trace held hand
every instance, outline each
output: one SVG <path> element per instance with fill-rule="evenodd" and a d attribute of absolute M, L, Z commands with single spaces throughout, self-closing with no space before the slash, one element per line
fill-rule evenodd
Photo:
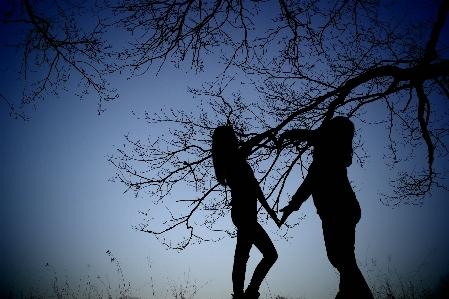
<path fill-rule="evenodd" d="M 283 214 L 280 221 L 278 225 L 278 227 L 282 226 L 282 224 L 284 224 L 286 220 L 289 216 L 294 210 L 290 207 L 292 206 L 287 205 L 287 206 L 281 209 L 280 208 L 280 212 L 283 212 Z"/>

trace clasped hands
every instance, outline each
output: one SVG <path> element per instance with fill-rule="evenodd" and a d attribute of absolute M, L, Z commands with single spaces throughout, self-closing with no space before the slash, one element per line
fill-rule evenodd
<path fill-rule="evenodd" d="M 273 209 L 269 209 L 268 213 L 275 222 L 279 228 L 284 224 L 286 220 L 290 215 L 292 213 L 296 210 L 290 205 L 288 205 L 278 211 L 283 212 L 283 214 L 281 218 L 281 220 L 279 220 L 276 214 Z"/>

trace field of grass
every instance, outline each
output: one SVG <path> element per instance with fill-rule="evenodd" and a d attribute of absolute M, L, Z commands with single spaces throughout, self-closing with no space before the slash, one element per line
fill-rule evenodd
<path fill-rule="evenodd" d="M 0 293 L 0 299 L 76 299 L 141 299 L 133 296 L 133 289 L 130 282 L 126 281 L 119 262 L 108 250 L 107 254 L 116 267 L 118 284 L 114 282 L 114 288 L 108 276 L 102 277 L 98 275 L 92 278 L 89 274 L 85 280 L 80 279 L 76 286 L 69 284 L 67 275 L 60 276 L 51 265 L 47 264 L 41 273 L 50 274 L 51 282 L 44 282 L 39 273 L 32 274 L 34 283 L 23 284 L 23 281 L 15 281 L 11 282 L 9 289 Z M 405 275 L 398 273 L 393 265 L 385 273 L 376 268 L 371 271 L 367 280 L 376 299 L 449 299 L 449 273 L 441 276 L 439 282 L 432 288 L 427 287 L 418 272 Z M 183 284 L 179 285 L 173 281 L 169 283 L 170 289 L 163 295 L 157 295 L 150 280 L 152 291 L 149 298 L 166 299 L 194 299 L 200 289 L 192 279 L 187 275 Z M 305 297 L 297 298 L 280 296 L 265 296 L 260 299 L 306 299 Z M 24 290 L 22 285 L 27 285 Z"/>

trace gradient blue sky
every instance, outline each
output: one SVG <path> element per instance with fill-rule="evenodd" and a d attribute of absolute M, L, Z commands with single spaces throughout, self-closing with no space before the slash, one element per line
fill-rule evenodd
<path fill-rule="evenodd" d="M 70 90 L 59 98 L 49 98 L 37 103 L 37 110 L 28 110 L 31 121 L 25 122 L 8 117 L 8 106 L 0 102 L 0 154 L 1 158 L 0 175 L 0 278 L 2 291 L 9 291 L 11 281 L 21 282 L 26 290 L 32 287 L 44 290 L 51 286 L 52 277 L 57 276 L 61 282 L 66 278 L 75 292 L 82 279 L 83 284 L 89 280 L 101 286 L 98 275 L 105 281 L 108 276 L 113 290 L 121 278 L 117 277 L 115 266 L 105 252 L 109 249 L 120 263 L 125 281 L 130 282 L 133 296 L 144 298 L 170 298 L 173 288 L 195 284 L 199 289 L 194 298 L 229 298 L 232 292 L 231 273 L 235 241 L 229 238 L 219 241 L 190 246 L 182 252 L 168 251 L 151 235 L 133 231 L 130 226 L 140 224 L 139 210 L 148 210 L 149 197 L 136 198 L 130 193 L 123 194 L 126 186 L 108 181 L 116 172 L 106 159 L 125 143 L 124 135 L 129 133 L 135 139 L 167 133 L 164 128 L 155 128 L 135 116 L 143 116 L 144 111 L 158 111 L 162 108 L 194 109 L 198 102 L 187 91 L 187 86 L 199 86 L 210 77 L 214 70 L 198 75 L 166 65 L 156 77 L 152 71 L 144 76 L 126 80 L 125 76 L 114 78 L 113 85 L 119 89 L 120 99 L 106 104 L 106 113 L 97 116 L 97 103 L 94 99 L 78 100 Z M 362 209 L 362 218 L 357 227 L 356 244 L 356 256 L 367 281 L 373 286 L 381 275 L 386 275 L 394 269 L 398 275 L 432 284 L 444 273 L 449 272 L 449 195 L 438 189 L 420 207 L 403 205 L 394 209 L 381 204 L 379 192 L 389 191 L 388 181 L 396 177 L 383 160 L 388 140 L 384 125 L 367 125 L 354 121 L 361 132 L 369 157 L 363 169 L 355 163 L 348 170 Z M 311 200 L 307 200 L 298 214 L 307 216 L 291 233 L 292 239 L 288 242 L 277 237 L 277 228 L 271 223 L 266 227 L 279 253 L 279 258 L 261 286 L 262 298 L 270 298 L 276 295 L 311 298 L 333 298 L 338 290 L 338 275 L 327 259 L 321 229 L 321 224 Z M 0 76 L 3 96 L 20 97 L 21 91 L 11 76 L 3 72 Z M 252 250 L 247 273 L 252 273 L 261 256 L 256 250 Z M 258 95 L 249 89 L 244 89 L 244 97 L 257 99 Z M 14 58 L 11 53 L 2 49 L 1 57 Z M 382 113 L 382 107 L 372 107 Z M 448 160 L 441 160 L 437 163 L 445 164 Z M 56 272 L 46 266 L 48 262 Z M 182 195 L 172 194 L 174 199 Z"/>

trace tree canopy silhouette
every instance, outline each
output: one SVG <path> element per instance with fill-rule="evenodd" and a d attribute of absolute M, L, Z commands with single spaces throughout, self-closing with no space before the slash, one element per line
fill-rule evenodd
<path fill-rule="evenodd" d="M 103 101 L 108 101 L 118 97 L 115 88 L 110 88 L 106 76 L 117 67 L 110 58 L 113 54 L 111 46 L 104 37 L 107 29 L 107 17 L 102 16 L 103 9 L 88 1 L 72 1 L 68 0 L 54 1 L 25 0 L 21 1 L 2 1 L 0 16 L 1 44 L 2 48 L 11 48 L 22 57 L 21 64 L 15 69 L 9 64 L 1 71 L 9 71 L 11 75 L 16 76 L 23 89 L 23 95 L 20 101 L 7 98 L 0 91 L 0 95 L 10 108 L 10 113 L 27 121 L 28 117 L 23 110 L 27 106 L 50 95 L 58 97 L 61 90 L 67 90 L 67 85 L 73 81 L 77 82 L 78 90 L 70 90 L 75 93 L 81 98 L 93 90 L 99 99 L 99 112 L 103 110 L 101 105 Z M 89 26 L 83 26 L 86 20 L 89 20 Z M 5 64 L 9 59 L 4 59 Z"/>
<path fill-rule="evenodd" d="M 131 12 L 126 20 L 137 29 L 144 25 L 151 33 L 138 50 L 141 58 L 136 63 L 137 68 L 150 64 L 157 58 L 173 54 L 183 61 L 190 53 L 192 66 L 201 68 L 202 51 L 206 52 L 215 45 L 228 46 L 231 50 L 223 54 L 224 69 L 236 67 L 254 81 L 261 100 L 249 102 L 239 92 L 228 96 L 226 89 L 229 82 L 224 76 L 208 85 L 189 89 L 195 96 L 208 98 L 209 102 L 198 107 L 198 111 L 193 113 L 172 109 L 155 115 L 145 114 L 148 123 L 169 123 L 171 128 L 167 138 L 150 136 L 148 144 L 126 136 L 133 150 L 118 149 L 120 155 L 109 158 L 118 170 L 116 179 L 138 194 L 145 190 L 153 200 L 154 208 L 159 204 L 168 207 L 170 215 L 162 228 L 153 223 L 154 210 L 141 213 L 147 218 L 135 229 L 157 235 L 169 248 L 184 249 L 192 240 L 199 241 L 204 240 L 199 227 L 204 226 L 213 231 L 222 230 L 232 235 L 232 231 L 217 224 L 228 209 L 227 191 L 218 186 L 214 178 L 210 156 L 210 138 L 212 130 L 219 124 L 232 124 L 241 138 L 241 150 L 247 154 L 252 167 L 262 173 L 260 181 L 268 198 L 276 209 L 284 190 L 285 184 L 295 165 L 299 164 L 301 169 L 307 169 L 309 148 L 306 144 L 278 144 L 276 136 L 283 130 L 294 128 L 315 129 L 338 114 L 358 118 L 362 121 L 376 103 L 386 106 L 385 113 L 378 122 L 384 122 L 389 128 L 390 149 L 392 166 L 412 162 L 413 152 L 425 147 L 427 166 L 412 173 L 400 172 L 392 182 L 394 189 L 383 202 L 396 205 L 403 203 L 421 204 L 425 196 L 436 186 L 446 188 L 439 183 L 444 176 L 444 169 L 435 167 L 435 159 L 444 159 L 447 155 L 449 80 L 448 40 L 441 33 L 446 23 L 449 1 L 415 3 L 414 7 L 380 1 L 280 1 L 276 11 L 270 11 L 270 25 L 260 30 L 258 17 L 264 18 L 263 3 L 224 1 L 151 2 L 147 5 L 127 4 L 116 9 L 130 8 Z M 183 240 L 174 243 L 164 237 L 171 231 L 184 226 L 189 233 Z M 186 188 L 196 191 L 196 197 L 171 199 L 170 194 Z M 433 12 L 426 17 L 416 12 L 425 8 Z M 194 220 L 194 214 L 202 214 L 204 221 L 199 224 Z M 364 151 L 359 149 L 357 159 L 363 160 Z M 187 204 L 179 211 L 175 205 Z M 251 40 L 252 29 L 257 33 Z M 248 10 L 249 4 L 257 7 Z M 146 18 L 151 11 L 152 19 Z"/>
<path fill-rule="evenodd" d="M 171 248 L 183 249 L 193 240 L 200 241 L 204 238 L 199 229 L 222 230 L 232 235 L 232 231 L 216 224 L 228 210 L 227 190 L 219 187 L 214 178 L 210 156 L 210 137 L 213 129 L 222 124 L 232 124 L 241 140 L 241 150 L 245 152 L 252 167 L 262 173 L 260 182 L 268 199 L 276 208 L 295 164 L 305 171 L 310 163 L 310 148 L 305 144 L 280 144 L 277 140 L 278 133 L 291 128 L 315 129 L 338 114 L 362 120 L 375 113 L 379 123 L 385 123 L 389 133 L 390 162 L 395 166 L 411 163 L 416 152 L 427 165 L 412 172 L 399 172 L 396 178 L 392 176 L 393 192 L 388 198 L 388 204 L 412 203 L 420 204 L 433 187 L 448 188 L 440 183 L 445 174 L 444 160 L 448 153 L 449 53 L 447 31 L 449 0 L 417 1 L 352 0 L 348 1 L 308 0 L 303 1 L 165 0 L 145 1 L 131 0 L 99 2 L 92 6 L 84 1 L 55 1 L 45 6 L 45 1 L 7 1 L 2 6 L 0 28 L 19 26 L 18 36 L 11 40 L 3 40 L 3 44 L 23 53 L 23 60 L 19 76 L 26 79 L 27 73 L 38 67 L 41 71 L 33 83 L 25 80 L 22 107 L 49 93 L 56 93 L 75 72 L 82 94 L 93 88 L 98 96 L 100 103 L 117 97 L 117 91 L 108 87 L 108 75 L 124 70 L 137 74 L 145 74 L 149 68 L 161 68 L 168 62 L 180 66 L 184 64 L 199 72 L 207 68 L 208 57 L 218 58 L 222 66 L 215 81 L 204 83 L 203 87 L 189 89 L 194 96 L 207 99 L 192 113 L 172 108 L 153 115 L 146 112 L 146 120 L 152 125 L 167 123 L 171 127 L 167 136 L 150 136 L 146 142 L 125 136 L 132 149 L 118 148 L 118 154 L 108 158 L 118 171 L 114 179 L 136 193 L 147 192 L 154 205 L 167 206 L 169 219 L 153 225 L 153 211 L 142 212 L 146 220 L 135 229 L 154 234 Z M 237 70 L 251 82 L 261 98 L 256 101 L 248 101 L 242 93 L 228 91 L 234 80 L 229 69 Z M 173 242 L 167 237 L 172 230 L 185 227 L 188 233 L 184 240 Z M 120 32 L 128 43 L 117 45 L 107 37 L 110 32 Z M 188 198 L 171 199 L 171 194 L 186 187 L 193 192 Z M 86 14 L 95 18 L 95 25 L 85 28 L 80 25 L 80 16 Z M 14 115 L 21 116 L 11 100 L 2 96 Z M 357 160 L 363 161 L 364 150 L 356 149 Z M 191 219 L 198 214 L 202 215 L 200 224 Z M 381 113 L 375 112 L 378 107 L 384 107 Z"/>

